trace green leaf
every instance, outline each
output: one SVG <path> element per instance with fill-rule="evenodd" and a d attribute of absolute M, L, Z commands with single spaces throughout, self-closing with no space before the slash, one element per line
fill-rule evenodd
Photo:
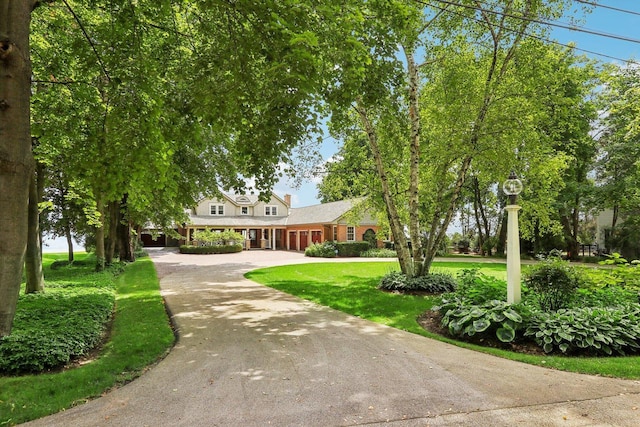
<path fill-rule="evenodd" d="M 483 332 L 489 328 L 491 324 L 491 323 L 488 319 L 484 318 L 477 320 L 473 322 L 473 329 L 477 332 Z"/>
<path fill-rule="evenodd" d="M 511 342 L 515 339 L 515 330 L 510 327 L 506 326 L 508 327 L 502 327 L 497 329 L 496 331 L 496 335 L 499 340 L 506 343 Z"/>
<path fill-rule="evenodd" d="M 507 310 L 506 309 L 503 313 L 506 317 L 513 321 L 517 323 L 521 323 L 523 319 L 522 318 L 518 313 L 511 309 Z"/>

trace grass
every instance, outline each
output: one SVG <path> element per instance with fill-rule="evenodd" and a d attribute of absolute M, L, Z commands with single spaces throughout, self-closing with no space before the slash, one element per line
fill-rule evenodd
<path fill-rule="evenodd" d="M 453 340 L 433 334 L 423 329 L 416 321 L 417 317 L 434 305 L 435 297 L 392 294 L 383 292 L 376 288 L 381 277 L 390 271 L 399 269 L 397 262 L 377 262 L 359 263 L 308 264 L 260 269 L 247 273 L 246 277 L 257 282 L 299 297 L 366 319 L 420 335 L 451 343 L 463 347 L 526 363 L 567 371 L 630 379 L 640 379 L 640 357 L 601 357 L 597 358 L 556 356 L 536 356 L 483 347 Z M 506 264 L 497 263 L 436 262 L 433 266 L 433 271 L 455 274 L 463 269 L 478 268 L 481 273 L 495 276 L 502 279 L 506 278 Z"/>
<path fill-rule="evenodd" d="M 137 377 L 150 365 L 166 354 L 175 341 L 159 291 L 159 284 L 152 261 L 148 258 L 143 258 L 127 266 L 124 272 L 115 279 L 116 297 L 116 310 L 109 340 L 95 360 L 75 368 L 59 372 L 11 377 L 0 377 L 0 426 L 17 424 L 52 414 L 99 396 L 112 387 L 123 384 Z M 46 267 L 45 278 L 74 284 L 74 273 L 65 278 L 66 269 L 52 270 Z M 61 256 L 46 254 L 43 260 L 46 266 Z M 91 265 L 84 267 L 91 269 Z"/>

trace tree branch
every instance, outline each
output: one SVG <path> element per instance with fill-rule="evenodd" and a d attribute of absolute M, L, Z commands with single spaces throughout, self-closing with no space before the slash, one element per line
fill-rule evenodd
<path fill-rule="evenodd" d="M 79 17 L 71 7 L 67 0 L 63 0 L 63 2 L 74 18 L 74 19 L 78 24 L 81 30 L 92 49 L 95 55 L 105 77 L 106 77 L 107 81 L 111 81 L 109 74 L 99 53 L 98 52 L 96 47 L 91 39 L 88 34 L 82 22 Z"/>

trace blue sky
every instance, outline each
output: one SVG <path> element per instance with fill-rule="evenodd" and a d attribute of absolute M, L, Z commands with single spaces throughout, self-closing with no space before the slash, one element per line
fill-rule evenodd
<path fill-rule="evenodd" d="M 562 44 L 575 43 L 576 48 L 603 54 L 622 59 L 640 59 L 640 44 L 581 32 L 558 28 L 554 28 L 550 37 Z M 600 33 L 613 34 L 620 36 L 640 39 L 640 16 L 607 9 L 603 7 L 595 7 L 591 13 L 585 16 L 580 24 L 583 28 Z M 307 181 L 299 188 L 293 188 L 284 180 L 275 186 L 274 190 L 278 195 L 291 194 L 293 207 L 309 206 L 318 203 L 316 186 L 314 182 Z M 598 4 L 640 13 L 640 0 L 598 0 Z M 323 144 L 320 151 L 325 161 L 335 154 L 338 148 L 338 143 L 328 138 Z M 595 59 L 605 62 L 616 62 L 612 59 L 580 51 L 576 51 L 580 54 L 584 54 Z M 570 24 L 571 16 L 567 16 L 557 22 L 559 23 Z M 581 7 L 580 3 L 574 1 L 575 6 L 572 10 Z"/>

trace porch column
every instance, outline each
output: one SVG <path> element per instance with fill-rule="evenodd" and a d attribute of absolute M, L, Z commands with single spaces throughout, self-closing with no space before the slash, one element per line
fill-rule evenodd
<path fill-rule="evenodd" d="M 276 229 L 274 228 L 270 231 L 272 231 L 272 241 L 271 248 L 272 250 L 276 250 Z"/>

